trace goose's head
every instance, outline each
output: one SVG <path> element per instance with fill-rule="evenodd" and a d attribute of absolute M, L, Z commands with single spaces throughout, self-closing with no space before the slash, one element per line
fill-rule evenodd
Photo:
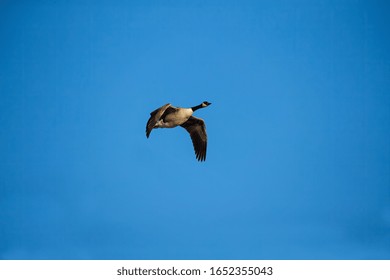
<path fill-rule="evenodd" d="M 212 104 L 211 103 L 206 101 L 204 101 L 204 103 L 203 101 L 201 105 L 203 108 L 208 106 Z"/>

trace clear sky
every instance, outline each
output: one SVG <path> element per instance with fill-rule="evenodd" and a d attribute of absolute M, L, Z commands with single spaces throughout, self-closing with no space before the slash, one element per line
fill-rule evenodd
<path fill-rule="evenodd" d="M 9 1 L 0 3 L 0 259 L 390 259 L 390 22 L 388 1 L 259 1 Z M 194 106 L 206 100 L 211 106 L 195 113 L 206 121 L 209 143 L 206 163 L 197 162 L 189 136 L 183 128 L 154 130 L 148 140 L 145 136 L 145 127 L 150 112 L 168 102 L 178 106 Z"/>

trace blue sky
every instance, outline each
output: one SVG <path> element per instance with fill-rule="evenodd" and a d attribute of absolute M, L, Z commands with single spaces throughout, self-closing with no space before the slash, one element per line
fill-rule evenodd
<path fill-rule="evenodd" d="M 390 56 L 389 7 L 386 1 L 270 1 L 3 1 L 0 7 L 0 202 L 0 259 L 390 259 Z M 206 121 L 209 143 L 206 163 L 196 162 L 190 138 L 184 129 L 156 130 L 146 140 L 145 125 L 151 111 L 168 102 L 178 106 L 194 106 L 205 100 L 212 102 L 211 106 L 195 113 Z"/>

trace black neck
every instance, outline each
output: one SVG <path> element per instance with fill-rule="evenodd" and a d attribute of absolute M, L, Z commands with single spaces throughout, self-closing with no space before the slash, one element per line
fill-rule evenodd
<path fill-rule="evenodd" d="M 194 111 L 195 111 L 201 108 L 202 108 L 202 104 L 198 105 L 190 108 Z"/>

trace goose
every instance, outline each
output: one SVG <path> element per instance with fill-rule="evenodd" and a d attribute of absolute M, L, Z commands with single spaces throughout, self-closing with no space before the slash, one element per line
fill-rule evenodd
<path fill-rule="evenodd" d="M 173 107 L 170 103 L 166 104 L 150 113 L 150 117 L 147 123 L 146 128 L 146 137 L 149 138 L 151 131 L 155 128 L 172 128 L 180 126 L 187 130 L 191 137 L 197 161 L 205 161 L 206 157 L 207 143 L 207 137 L 205 124 L 204 120 L 193 116 L 193 113 L 197 110 L 211 105 L 211 103 L 205 101 L 200 104 L 196 106 L 188 108 Z"/>

